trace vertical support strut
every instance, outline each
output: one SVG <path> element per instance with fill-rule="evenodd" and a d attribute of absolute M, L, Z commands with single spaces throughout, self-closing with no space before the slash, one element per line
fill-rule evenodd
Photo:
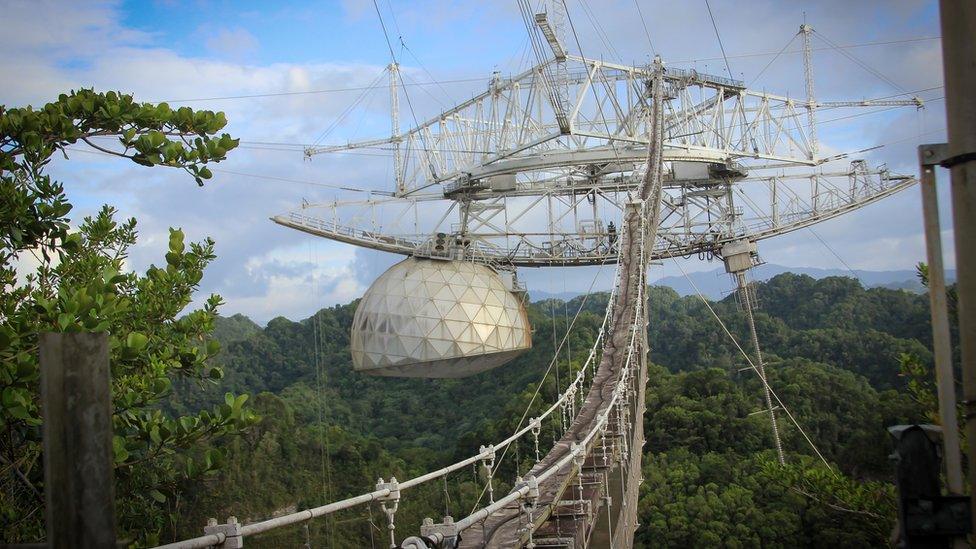
<path fill-rule="evenodd" d="M 940 0 L 940 10 L 949 158 L 942 165 L 951 168 L 952 204 L 956 254 L 958 309 L 963 389 L 968 446 L 971 494 L 976 495 L 976 422 L 976 249 L 973 245 L 973 239 L 976 234 L 976 104 L 971 100 L 976 88 L 976 74 L 972 69 L 973 60 L 976 55 L 976 44 L 972 32 L 976 22 L 976 5 L 965 0 Z M 976 520 L 976 505 L 971 505 L 973 515 Z"/>
<path fill-rule="evenodd" d="M 961 455 L 956 412 L 956 400 L 945 279 L 944 272 L 935 167 L 946 155 L 946 145 L 919 145 L 920 178 L 928 267 L 928 282 L 938 398 L 940 419 L 943 428 L 944 458 L 947 487 L 950 493 L 960 495 L 964 493 L 961 466 Z"/>
<path fill-rule="evenodd" d="M 405 193 L 402 163 L 400 131 L 399 117 L 398 96 L 399 64 L 394 61 L 388 67 L 390 75 L 390 94 L 391 116 L 391 135 L 393 147 L 394 177 L 396 188 L 396 196 L 401 196 Z"/>
<path fill-rule="evenodd" d="M 800 28 L 800 32 L 803 36 L 803 49 L 804 71 L 806 90 L 806 106 L 809 129 L 808 134 L 810 149 L 810 160 L 816 160 L 819 148 L 815 116 L 816 106 L 812 60 L 811 35 L 813 31 L 813 27 L 805 23 Z"/>

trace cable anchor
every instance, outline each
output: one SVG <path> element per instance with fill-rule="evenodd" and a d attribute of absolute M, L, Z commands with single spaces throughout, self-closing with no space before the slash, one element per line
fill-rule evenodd
<path fill-rule="evenodd" d="M 479 452 L 479 453 L 484 454 L 488 453 L 491 456 L 482 458 L 482 467 L 484 468 L 487 478 L 487 486 L 489 498 L 489 504 L 494 504 L 493 487 L 493 471 L 495 460 L 495 449 L 493 444 L 489 444 L 488 446 L 481 446 Z"/>
<path fill-rule="evenodd" d="M 389 482 L 385 482 L 382 477 L 377 480 L 376 487 L 377 491 L 388 489 L 389 493 L 385 496 L 378 497 L 377 500 L 380 501 L 381 507 L 387 517 L 387 526 L 390 536 L 390 548 L 394 549 L 398 546 L 395 541 L 395 515 L 398 509 L 398 505 L 400 497 L 400 492 L 397 479 L 395 477 L 391 477 Z"/>

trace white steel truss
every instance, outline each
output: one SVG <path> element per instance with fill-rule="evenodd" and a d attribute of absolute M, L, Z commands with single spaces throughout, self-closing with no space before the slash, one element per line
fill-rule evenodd
<path fill-rule="evenodd" d="M 615 260 L 615 232 L 610 223 L 619 228 L 622 210 L 636 187 L 634 174 L 592 178 L 573 169 L 562 169 L 558 175 L 511 191 L 498 192 L 488 189 L 447 200 L 440 193 L 315 204 L 272 218 L 276 223 L 330 239 L 406 255 L 448 255 L 504 265 L 529 266 L 598 264 Z M 862 161 L 854 161 L 847 171 L 773 174 L 730 180 L 678 180 L 672 167 L 661 201 L 661 224 L 652 257 L 659 258 L 716 252 L 723 244 L 740 239 L 760 239 L 795 230 L 855 209 L 900 191 L 914 183 L 913 177 L 894 175 L 883 169 L 869 170 Z M 440 250 L 434 249 L 439 238 L 447 243 Z"/>
<path fill-rule="evenodd" d="M 615 239 L 624 207 L 646 168 L 654 65 L 628 66 L 568 54 L 552 28 L 561 17 L 539 14 L 534 19 L 552 48 L 553 57 L 512 78 L 494 74 L 484 92 L 402 133 L 396 124 L 389 138 L 305 150 L 308 156 L 364 148 L 392 148 L 395 152 L 393 197 L 315 204 L 272 218 L 277 223 L 323 237 L 405 255 L 437 255 L 486 261 L 500 266 L 591 265 L 613 260 Z M 848 170 L 824 171 L 824 164 L 837 157 L 819 157 L 813 112 L 822 107 L 922 106 L 920 99 L 816 102 L 810 83 L 806 100 L 747 89 L 741 81 L 682 69 L 661 68 L 662 74 L 663 159 L 667 167 L 659 238 L 652 253 L 655 258 L 717 252 L 724 243 L 742 239 L 759 239 L 794 230 L 866 205 L 911 185 L 915 179 L 853 162 Z M 396 115 L 396 79 L 391 82 L 391 107 Z"/>

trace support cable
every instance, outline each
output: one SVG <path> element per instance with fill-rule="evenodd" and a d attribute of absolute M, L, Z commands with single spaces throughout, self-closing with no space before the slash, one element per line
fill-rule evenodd
<path fill-rule="evenodd" d="M 529 413 L 544 384 L 556 362 L 556 355 L 554 355 L 525 408 L 516 428 L 517 433 L 522 430 Z M 612 309 L 612 304 L 616 291 L 616 285 L 610 295 L 601 329 L 591 351 L 589 360 L 595 360 L 595 352 L 610 326 L 610 313 Z M 606 263 L 602 262 L 599 267 L 591 282 L 586 294 L 581 301 L 580 306 L 575 314 L 566 334 L 570 333 L 585 305 L 591 295 L 596 282 Z M 495 468 L 500 467 L 507 454 L 510 445 L 506 445 L 500 457 L 496 462 Z M 486 489 L 483 488 L 471 511 L 472 514 L 477 508 L 485 494 Z M 555 352 L 558 353 L 562 346 L 566 341 L 566 335 Z M 616 262 L 619 273 L 619 248 Z M 530 430 L 537 429 L 536 424 L 530 424 Z M 549 413 L 548 412 L 535 419 L 539 420 Z M 584 364 L 582 371 L 586 369 Z M 549 410 L 553 410 L 552 406 Z"/>
<path fill-rule="evenodd" d="M 887 83 L 896 89 L 902 92 L 906 92 L 905 88 L 900 85 L 896 82 L 879 71 L 875 69 L 852 54 L 846 51 L 836 44 L 831 40 L 816 30 L 810 31 L 833 49 L 879 79 Z"/>
<path fill-rule="evenodd" d="M 834 257 L 840 261 L 843 265 L 851 274 L 851 275 L 863 285 L 864 284 L 862 279 L 840 255 L 811 227 L 807 227 L 810 233 L 817 238 L 820 242 Z"/>
<path fill-rule="evenodd" d="M 389 51 L 392 61 L 396 64 L 396 59 L 385 23 L 382 16 L 377 4 L 376 0 L 373 0 L 373 4 L 381 26 Z"/>
<path fill-rule="evenodd" d="M 623 58 L 613 45 L 608 35 L 594 13 L 590 8 L 585 0 L 578 0 L 581 7 L 582 7 L 584 14 L 590 22 L 597 34 L 597 35 L 606 47 L 609 53 L 619 60 Z M 568 16 L 568 9 L 567 11 L 567 18 Z"/>
<path fill-rule="evenodd" d="M 378 7 L 376 0 L 372 1 L 383 32 L 393 64 L 398 64 L 382 15 Z M 418 136 L 428 164 L 428 168 L 433 179 L 437 179 L 437 172 L 431 160 L 429 152 L 423 132 Z M 420 125 L 412 104 L 411 98 L 404 87 L 404 96 L 407 102 L 409 110 L 413 119 L 415 127 L 419 127 Z M 402 75 L 397 71 L 401 86 L 405 84 L 402 79 Z M 407 152 L 409 156 L 410 152 L 408 147 Z"/>
<path fill-rule="evenodd" d="M 552 340 L 554 351 L 555 368 L 554 369 L 555 392 L 558 400 L 558 395 L 560 394 L 559 357 L 562 345 L 557 346 L 557 333 L 556 322 L 555 299 L 550 296 L 550 319 L 552 326 Z M 563 416 L 561 412 L 559 421 L 559 425 L 561 429 L 565 428 Z M 564 342 L 568 335 L 568 330 L 564 336 Z M 550 276 L 550 287 L 552 280 Z"/>
<path fill-rule="evenodd" d="M 644 30 L 644 32 L 651 50 L 652 55 L 656 55 L 656 51 L 653 45 L 651 37 L 647 26 L 646 21 L 641 10 L 639 0 L 633 0 L 636 8 Z"/>
<path fill-rule="evenodd" d="M 330 88 L 315 90 L 283 92 L 276 92 L 190 98 L 166 99 L 155 99 L 148 102 L 155 103 L 181 103 L 269 98 L 306 95 L 311 95 L 368 90 L 370 87 L 358 86 L 351 87 Z M 833 49 L 850 49 L 873 46 L 891 45 L 940 40 L 940 36 L 921 37 L 882 41 L 878 41 L 819 48 L 813 48 L 813 51 L 825 51 Z M 435 85 L 484 82 L 484 76 L 422 82 L 416 82 L 410 85 L 417 86 L 431 86 Z M 752 53 L 737 54 L 728 56 L 729 59 L 773 56 L 778 52 L 756 52 Z M 723 59 L 716 57 L 714 58 L 706 58 L 674 60 L 669 63 L 673 64 L 684 64 Z M 801 51 L 791 51 L 785 53 L 792 54 L 803 53 Z"/>
<path fill-rule="evenodd" d="M 614 138 L 605 114 L 603 110 L 602 102 L 597 94 L 597 88 L 594 84 L 591 71 L 586 71 L 588 86 L 591 90 L 608 137 L 607 140 L 607 145 L 614 154 L 616 160 L 619 164 L 620 159 L 617 147 L 613 145 Z M 586 59 L 574 23 L 567 6 L 565 0 L 559 0 L 562 4 L 566 15 L 566 19 L 569 25 L 579 52 L 581 57 Z"/>
<path fill-rule="evenodd" d="M 676 259 L 672 257 L 671 259 L 679 269 L 688 282 L 692 285 L 700 299 L 712 315 L 719 323 L 725 333 L 742 355 L 753 370 L 758 374 L 758 370 L 750 357 L 744 350 L 701 292 L 696 284 L 687 274 Z M 837 474 L 833 467 L 825 458 L 777 394 L 769 385 L 764 378 L 760 376 L 761 381 L 775 399 L 778 404 L 784 411 L 795 426 L 818 457 L 832 473 Z"/>
<path fill-rule="evenodd" d="M 729 77 L 729 78 L 735 80 L 729 64 L 728 57 L 725 51 L 723 43 L 714 17 L 708 0 L 705 0 L 706 7 L 722 54 Z"/>
<path fill-rule="evenodd" d="M 328 427 L 325 423 L 324 416 L 325 403 L 322 397 L 324 393 L 324 364 L 321 358 L 322 347 L 321 343 L 322 338 L 321 316 L 318 311 L 313 316 L 314 365 L 317 389 L 319 396 L 317 410 L 319 430 L 320 460 L 320 473 L 323 483 L 322 496 L 328 502 L 332 497 L 332 481 L 331 446 L 329 436 Z M 334 546 L 335 523 L 331 515 L 326 517 L 326 523 L 331 546 Z M 317 297 L 317 274 L 312 275 L 312 297 Z M 316 241 L 314 248 L 314 261 L 313 265 L 318 266 L 318 250 Z M 310 240 L 310 255 L 312 255 L 313 245 Z"/>
<path fill-rule="evenodd" d="M 379 83 L 383 78 L 387 70 L 385 67 L 379 74 L 367 87 L 363 88 L 363 92 L 357 96 L 355 100 L 348 106 L 316 137 L 311 146 L 315 147 L 330 135 L 351 113 L 356 108 L 364 101 L 364 99 L 377 89 Z"/>
<path fill-rule="evenodd" d="M 775 55 L 751 81 L 747 86 L 748 89 L 755 83 L 759 80 L 759 79 L 765 72 L 783 53 L 795 40 L 797 35 L 795 33 L 784 47 L 780 50 Z"/>

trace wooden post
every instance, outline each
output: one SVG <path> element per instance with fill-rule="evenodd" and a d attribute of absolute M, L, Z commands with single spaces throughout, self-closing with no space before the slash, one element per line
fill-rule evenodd
<path fill-rule="evenodd" d="M 976 232 L 976 103 L 972 100 L 976 89 L 976 72 L 973 68 L 976 57 L 976 40 L 972 32 L 976 25 L 976 4 L 967 0 L 940 0 L 940 11 L 948 143 L 948 158 L 941 164 L 951 170 L 953 223 L 956 258 L 959 331 L 963 388 L 963 400 L 966 420 L 965 427 L 968 440 L 970 494 L 976 500 L 976 393 L 976 247 L 973 243 Z M 976 525 L 976 501 L 970 508 Z"/>
<path fill-rule="evenodd" d="M 45 333 L 40 335 L 39 350 L 41 373 L 41 401 L 43 421 L 46 515 L 48 546 L 52 548 L 75 547 L 84 549 L 115 547 L 116 538 L 110 378 L 107 333 Z"/>

